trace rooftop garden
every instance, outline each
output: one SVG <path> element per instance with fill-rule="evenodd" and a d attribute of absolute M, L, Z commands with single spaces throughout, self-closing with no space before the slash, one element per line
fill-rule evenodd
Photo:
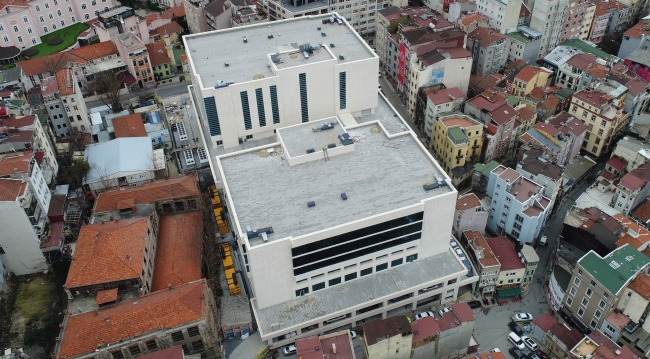
<path fill-rule="evenodd" d="M 32 47 L 22 52 L 23 57 L 27 57 L 31 59 L 42 57 L 64 50 L 73 45 L 77 42 L 77 37 L 91 26 L 85 23 L 76 23 L 66 27 L 47 34 L 41 37 L 41 44 Z"/>

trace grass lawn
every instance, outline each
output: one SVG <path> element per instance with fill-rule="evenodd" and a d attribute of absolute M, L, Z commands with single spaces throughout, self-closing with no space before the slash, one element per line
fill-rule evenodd
<path fill-rule="evenodd" d="M 41 44 L 32 47 L 30 48 L 39 50 L 39 53 L 30 58 L 37 58 L 61 51 L 71 46 L 76 43 L 78 35 L 90 27 L 87 23 L 76 23 L 72 25 L 47 34 L 41 37 Z M 57 45 L 51 46 L 47 44 L 48 40 L 59 37 L 64 41 Z"/>

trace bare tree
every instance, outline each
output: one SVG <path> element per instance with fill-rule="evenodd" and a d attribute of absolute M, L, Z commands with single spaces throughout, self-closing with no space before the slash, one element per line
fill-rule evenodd
<path fill-rule="evenodd" d="M 93 83 L 89 85 L 91 91 L 99 95 L 103 103 L 108 106 L 115 113 L 121 112 L 123 109 L 120 99 L 120 93 L 123 83 L 114 71 L 105 71 L 95 75 L 95 79 Z"/>

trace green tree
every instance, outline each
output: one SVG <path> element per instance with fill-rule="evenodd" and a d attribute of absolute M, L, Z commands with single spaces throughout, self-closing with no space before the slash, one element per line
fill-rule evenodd
<path fill-rule="evenodd" d="M 69 184 L 72 189 L 80 188 L 84 180 L 90 169 L 90 164 L 83 159 L 75 158 L 70 165 L 63 170 L 61 178 L 62 182 Z"/>

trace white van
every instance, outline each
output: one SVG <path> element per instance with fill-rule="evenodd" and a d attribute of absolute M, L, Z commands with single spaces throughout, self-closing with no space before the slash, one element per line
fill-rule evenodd
<path fill-rule="evenodd" d="M 518 335 L 513 332 L 510 332 L 510 333 L 508 336 L 509 341 L 514 344 L 517 348 L 521 350 L 525 350 L 526 348 L 524 343 Z"/>

